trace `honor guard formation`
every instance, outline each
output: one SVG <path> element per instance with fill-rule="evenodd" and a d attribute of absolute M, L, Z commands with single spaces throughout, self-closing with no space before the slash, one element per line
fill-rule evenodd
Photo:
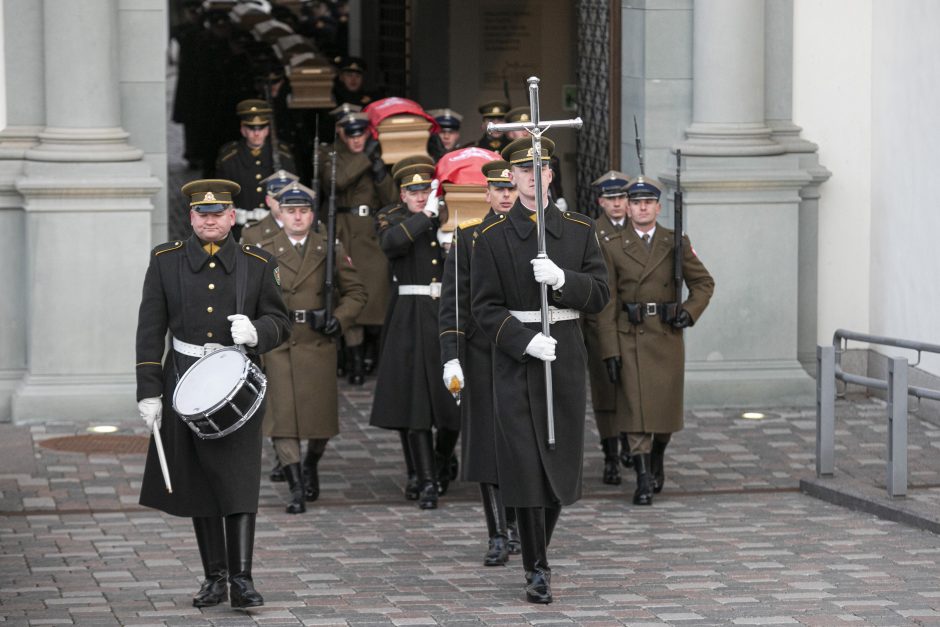
<path fill-rule="evenodd" d="M 579 127 L 580 121 L 534 121 L 538 95 L 537 79 L 530 79 L 529 107 L 496 100 L 479 105 L 483 137 L 461 146 L 461 114 L 449 107 L 427 110 L 414 101 L 366 90 L 366 63 L 346 54 L 345 3 L 302 2 L 299 12 L 275 4 L 210 2 L 186 4 L 193 20 L 179 32 L 180 69 L 174 118 L 186 128 L 186 158 L 203 176 L 183 186 L 192 234 L 153 248 L 144 282 L 137 329 L 137 392 L 140 415 L 152 432 L 139 502 L 170 514 L 191 518 L 206 578 L 192 605 L 246 608 L 264 605 L 251 575 L 263 438 L 269 439 L 277 460 L 269 480 L 287 483 L 287 514 L 304 514 L 321 495 L 318 468 L 338 430 L 338 380 L 356 386 L 376 377 L 369 425 L 399 432 L 406 498 L 423 510 L 439 508 L 454 480 L 478 483 L 483 514 L 479 522 L 484 566 L 503 566 L 518 554 L 524 573 L 523 594 L 530 603 L 553 602 L 548 549 L 564 508 L 580 499 L 588 386 L 604 457 L 603 476 L 587 479 L 621 484 L 621 465 L 636 474 L 631 503 L 648 507 L 665 487 L 668 442 L 683 426 L 684 333 L 702 316 L 715 285 L 682 229 L 680 187 L 675 193 L 676 229 L 659 225 L 663 185 L 641 172 L 633 177 L 613 169 L 594 181 L 598 207 L 570 208 L 562 195 L 560 162 L 544 127 Z M 322 68 L 318 81 L 307 82 L 299 67 Z M 200 79 L 218 71 L 209 94 Z"/>

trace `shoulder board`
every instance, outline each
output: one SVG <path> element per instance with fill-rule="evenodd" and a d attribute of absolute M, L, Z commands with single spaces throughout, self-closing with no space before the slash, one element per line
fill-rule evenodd
<path fill-rule="evenodd" d="M 292 154 L 291 152 L 291 148 L 287 145 L 279 142 L 278 147 L 280 152 L 287 154 Z"/>
<path fill-rule="evenodd" d="M 242 245 L 241 248 L 242 252 L 263 262 L 267 263 L 271 258 L 271 254 L 257 246 L 247 245 Z"/>
<path fill-rule="evenodd" d="M 231 142 L 227 144 L 220 149 L 220 153 L 222 156 L 218 159 L 221 161 L 225 161 L 236 155 L 238 152 L 238 142 Z"/>
<path fill-rule="evenodd" d="M 563 217 L 568 220 L 588 227 L 590 228 L 592 226 L 589 222 L 585 221 L 583 217 L 579 215 L 576 218 L 576 214 L 569 211 L 563 212 Z"/>
<path fill-rule="evenodd" d="M 479 217 L 461 222 L 458 226 L 458 228 L 463 229 L 467 229 L 480 224 L 483 222 L 483 218 Z"/>
<path fill-rule="evenodd" d="M 486 226 L 482 228 L 482 232 L 484 233 L 491 228 L 495 226 L 504 222 L 506 218 L 505 214 L 500 214 L 495 216 L 492 222 Z"/>
<path fill-rule="evenodd" d="M 152 252 L 156 256 L 168 252 L 181 249 L 183 246 L 183 241 L 177 240 L 178 241 L 168 242 L 160 245 L 154 248 Z"/>

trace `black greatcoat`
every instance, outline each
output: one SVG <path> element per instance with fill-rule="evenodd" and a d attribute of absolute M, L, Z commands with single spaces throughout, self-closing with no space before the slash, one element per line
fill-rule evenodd
<path fill-rule="evenodd" d="M 500 486 L 505 505 L 517 507 L 538 507 L 573 504 L 580 498 L 586 394 L 585 378 L 586 352 L 578 320 L 559 321 L 551 325 L 551 335 L 557 340 L 556 359 L 552 364 L 556 449 L 548 450 L 547 437 L 544 363 L 525 354 L 525 348 L 541 328 L 540 322 L 522 323 L 509 312 L 540 310 L 540 285 L 535 281 L 530 260 L 537 256 L 537 229 L 531 213 L 518 200 L 507 214 L 492 216 L 481 224 L 471 260 L 472 312 L 479 325 L 494 344 L 494 375 L 497 406 L 496 446 Z M 560 309 L 570 308 L 587 313 L 598 313 L 609 300 L 606 269 L 591 219 L 577 213 L 560 211 L 552 202 L 545 210 L 547 255 L 566 273 L 562 290 L 549 290 L 549 304 Z"/>
<path fill-rule="evenodd" d="M 452 246 L 445 263 L 439 314 L 441 363 L 459 358 L 465 379 L 460 408 L 461 420 L 461 479 L 465 481 L 498 484 L 495 442 L 495 404 L 493 386 L 491 344 L 488 337 L 480 330 L 470 311 L 470 270 L 472 249 L 482 220 L 478 218 L 463 223 L 456 229 Z"/>
<path fill-rule="evenodd" d="M 378 371 L 370 425 L 384 428 L 426 430 L 433 426 L 457 431 L 460 427 L 459 413 L 455 400 L 443 384 L 438 335 L 438 299 L 425 295 L 398 295 L 388 320 Z M 427 285 L 441 282 L 445 256 L 436 238 L 439 223 L 422 212 L 411 213 L 403 203 L 381 210 L 376 216 L 380 245 L 387 256 L 398 285 Z"/>
<path fill-rule="evenodd" d="M 265 200 L 265 189 L 261 181 L 275 172 L 274 162 L 270 138 L 261 148 L 253 151 L 243 139 L 225 145 L 220 149 L 216 166 L 216 177 L 233 181 L 241 186 L 240 192 L 234 196 L 235 205 L 243 209 L 266 208 Z M 278 149 L 282 169 L 294 173 L 295 167 L 289 147 L 280 143 Z"/>
<path fill-rule="evenodd" d="M 191 344 L 219 343 L 228 346 L 233 344 L 228 316 L 236 313 L 236 263 L 246 265 L 247 283 L 242 313 L 252 321 L 258 333 L 258 345 L 246 351 L 253 362 L 259 363 L 259 355 L 274 348 L 289 337 L 291 327 L 278 283 L 277 264 L 271 254 L 254 246 L 238 245 L 230 235 L 213 258 L 207 254 L 196 237 L 192 235 L 188 240 L 166 243 L 153 250 L 144 283 L 137 328 L 137 399 L 163 396 L 163 411 L 161 433 L 173 488 L 173 494 L 167 493 L 152 437 L 146 461 L 139 503 L 173 515 L 191 517 L 215 517 L 257 511 L 260 481 L 263 405 L 249 421 L 234 433 L 216 440 L 202 440 L 173 412 L 172 401 L 178 378 L 198 360 L 169 349 L 164 360 L 166 333 Z"/>

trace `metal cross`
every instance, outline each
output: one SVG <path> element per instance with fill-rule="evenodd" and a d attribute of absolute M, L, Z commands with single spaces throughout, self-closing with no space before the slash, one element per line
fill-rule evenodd
<path fill-rule="evenodd" d="M 547 258 L 544 216 L 542 172 L 542 156 L 541 135 L 551 127 L 581 129 L 582 121 L 580 117 L 566 120 L 544 121 L 540 120 L 539 97 L 539 78 L 534 76 L 527 79 L 532 122 L 495 124 L 490 122 L 487 127 L 487 132 L 498 131 L 503 132 L 525 130 L 531 135 L 536 201 L 538 258 Z M 549 449 L 555 449 L 555 437 L 551 362 L 545 360 L 544 365 L 545 370 L 548 444 Z M 542 334 L 551 337 L 547 285 L 542 283 L 540 287 L 540 306 Z"/>

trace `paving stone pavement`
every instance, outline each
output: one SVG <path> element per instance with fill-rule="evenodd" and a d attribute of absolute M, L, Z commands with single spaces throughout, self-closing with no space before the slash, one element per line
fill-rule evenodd
<path fill-rule="evenodd" d="M 667 487 L 650 508 L 631 506 L 631 476 L 620 487 L 601 484 L 602 457 L 589 415 L 584 471 L 584 499 L 564 511 L 550 551 L 556 603 L 537 607 L 524 602 L 520 559 L 514 556 L 508 567 L 483 568 L 484 524 L 476 486 L 457 482 L 436 511 L 422 512 L 401 496 L 404 474 L 397 435 L 367 426 L 374 380 L 359 389 L 341 384 L 341 435 L 332 441 L 322 462 L 322 497 L 304 516 L 284 514 L 285 485 L 263 481 L 253 573 L 267 605 L 246 613 L 223 607 L 198 610 L 189 604 L 202 572 L 190 522 L 137 506 L 143 455 L 90 455 L 52 451 L 39 445 L 44 439 L 85 432 L 90 425 L 62 420 L 27 426 L 0 425 L 0 441 L 21 445 L 33 441 L 33 466 L 18 472 L 0 464 L 0 624 L 21 625 L 543 625 L 566 624 L 593 625 L 940 624 L 940 545 L 933 533 L 820 501 L 799 492 L 799 482 L 814 473 L 815 418 L 812 410 L 767 411 L 764 420 L 744 420 L 738 411 L 688 411 L 686 430 L 676 436 L 667 453 Z M 883 490 L 885 404 L 865 398 L 838 402 L 837 477 L 832 481 Z M 918 484 L 935 485 L 940 427 L 911 417 L 911 475 Z M 936 502 L 935 488 L 914 488 L 906 501 Z M 118 433 L 144 435 L 144 429 L 130 416 Z M 271 463 L 271 447 L 265 447 L 265 468 Z"/>

